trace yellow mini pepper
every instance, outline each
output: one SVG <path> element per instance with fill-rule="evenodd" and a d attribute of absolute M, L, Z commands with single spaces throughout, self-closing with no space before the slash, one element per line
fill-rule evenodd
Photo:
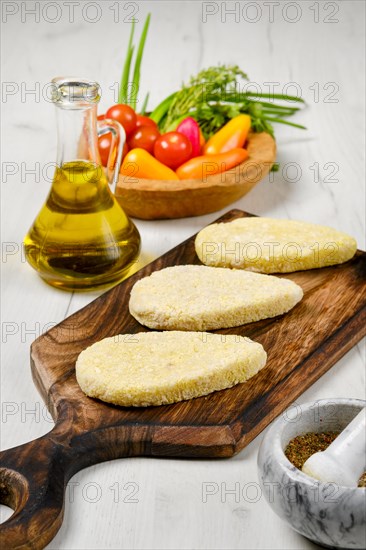
<path fill-rule="evenodd" d="M 208 140 L 203 149 L 203 154 L 207 155 L 224 153 L 236 148 L 241 148 L 243 147 L 247 137 L 251 126 L 251 117 L 246 114 L 241 114 L 232 119 Z"/>

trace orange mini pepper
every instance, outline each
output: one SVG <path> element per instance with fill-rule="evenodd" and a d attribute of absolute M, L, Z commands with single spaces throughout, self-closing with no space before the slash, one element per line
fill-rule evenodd
<path fill-rule="evenodd" d="M 209 139 L 203 149 L 204 155 L 220 154 L 231 150 L 231 149 L 243 147 L 251 126 L 251 117 L 246 114 L 241 114 L 232 119 Z"/>
<path fill-rule="evenodd" d="M 159 161 L 144 149 L 140 148 L 134 148 L 128 152 L 123 161 L 120 171 L 121 174 L 133 178 L 140 178 L 162 180 L 178 180 L 177 174 L 171 169 Z"/>
<path fill-rule="evenodd" d="M 203 149 L 206 143 L 206 141 L 201 129 L 200 130 L 200 146 L 202 154 L 203 154 Z"/>
<path fill-rule="evenodd" d="M 180 179 L 201 179 L 204 181 L 208 176 L 224 172 L 240 164 L 248 158 L 248 151 L 242 148 L 236 148 L 224 153 L 213 155 L 205 155 L 193 158 L 182 165 L 175 171 Z"/>

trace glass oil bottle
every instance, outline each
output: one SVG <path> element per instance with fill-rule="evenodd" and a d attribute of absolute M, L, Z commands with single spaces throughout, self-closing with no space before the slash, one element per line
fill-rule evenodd
<path fill-rule="evenodd" d="M 140 248 L 140 237 L 136 228 L 117 201 L 109 186 L 108 179 L 115 184 L 118 178 L 125 136 L 124 130 L 120 124 L 111 120 L 97 121 L 97 105 L 100 98 L 98 83 L 76 78 L 57 78 L 53 81 L 53 101 L 57 110 L 58 148 L 55 173 L 49 195 L 24 240 L 26 260 L 48 284 L 67 290 L 92 290 L 115 284 L 125 276 L 138 256 Z M 112 132 L 112 145 L 108 165 L 116 158 L 114 174 L 110 168 L 107 175 L 101 164 L 98 148 L 98 135 Z"/>

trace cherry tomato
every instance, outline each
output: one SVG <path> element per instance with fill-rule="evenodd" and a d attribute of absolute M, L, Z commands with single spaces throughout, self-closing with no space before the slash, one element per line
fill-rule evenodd
<path fill-rule="evenodd" d="M 150 126 L 155 128 L 158 129 L 158 126 L 155 121 L 154 121 L 147 116 L 137 114 L 136 127 L 146 126 Z"/>
<path fill-rule="evenodd" d="M 109 154 L 111 146 L 112 141 L 112 137 L 111 133 L 106 133 L 98 138 L 98 144 L 101 161 L 103 166 L 107 166 Z"/>
<path fill-rule="evenodd" d="M 112 133 L 106 133 L 98 138 L 98 144 L 101 161 L 102 165 L 106 167 L 107 166 L 109 154 L 112 142 Z M 125 142 L 122 155 L 122 159 L 125 157 L 129 150 L 128 144 Z M 114 166 L 115 159 L 112 159 L 112 166 Z"/>
<path fill-rule="evenodd" d="M 135 130 L 136 126 L 136 114 L 134 110 L 130 106 L 123 104 L 118 104 L 109 108 L 106 113 L 105 117 L 113 119 L 119 122 L 124 128 L 127 137 Z"/>
<path fill-rule="evenodd" d="M 161 135 L 158 129 L 154 127 L 150 126 L 140 126 L 131 134 L 129 138 L 128 143 L 130 149 L 136 148 L 140 148 L 144 149 L 153 155 L 154 145 L 157 139 Z"/>
<path fill-rule="evenodd" d="M 105 118 L 105 114 L 101 114 L 97 116 L 97 120 L 104 120 Z"/>
<path fill-rule="evenodd" d="M 184 135 L 178 132 L 168 132 L 157 139 L 154 146 L 154 156 L 161 162 L 174 170 L 191 158 L 192 151 L 192 145 L 189 139 Z"/>

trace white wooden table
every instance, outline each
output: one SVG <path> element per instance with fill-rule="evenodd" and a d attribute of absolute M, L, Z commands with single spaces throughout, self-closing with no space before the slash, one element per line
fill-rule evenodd
<path fill-rule="evenodd" d="M 46 196 L 50 183 L 45 164 L 55 161 L 56 139 L 54 108 L 42 95 L 43 88 L 55 75 L 80 75 L 98 80 L 103 87 L 102 109 L 113 103 L 113 92 L 108 88 L 119 80 L 133 14 L 142 22 L 148 10 L 153 14 L 142 70 L 142 91 L 151 90 L 151 108 L 199 69 L 220 62 L 239 64 L 264 91 L 273 82 L 274 91 L 301 92 L 309 105 L 297 119 L 308 127 L 307 132 L 277 126 L 278 158 L 282 168 L 271 180 L 267 178 L 234 206 L 261 215 L 300 219 L 334 226 L 357 237 L 359 247 L 365 249 L 364 101 L 364 2 L 185 2 L 180 1 L 144 2 L 86 2 L 82 0 L 72 7 L 65 2 L 40 2 L 39 15 L 28 12 L 36 3 L 2 2 L 2 60 L 3 72 L 2 127 L 2 348 L 1 381 L 2 415 L 1 448 L 9 448 L 47 433 L 53 424 L 30 378 L 29 347 L 34 338 L 95 298 L 96 294 L 67 294 L 46 286 L 23 260 L 21 241 Z M 277 518 L 257 489 L 256 457 L 263 433 L 236 457 L 225 461 L 193 460 L 124 459 L 91 467 L 74 476 L 66 494 L 67 501 L 64 524 L 49 549 L 181 549 L 185 548 L 308 549 L 314 547 Z M 360 343 L 297 400 L 301 403 L 327 397 L 365 397 L 365 345 Z M 216 213 L 202 217 L 174 221 L 136 222 L 142 237 L 142 264 L 157 257 L 220 215 Z M 217 484 L 217 493 L 204 499 L 204 487 L 206 482 Z M 8 511 L 2 507 L 2 518 L 8 517 Z M 224 492 L 236 488 L 239 495 Z"/>

